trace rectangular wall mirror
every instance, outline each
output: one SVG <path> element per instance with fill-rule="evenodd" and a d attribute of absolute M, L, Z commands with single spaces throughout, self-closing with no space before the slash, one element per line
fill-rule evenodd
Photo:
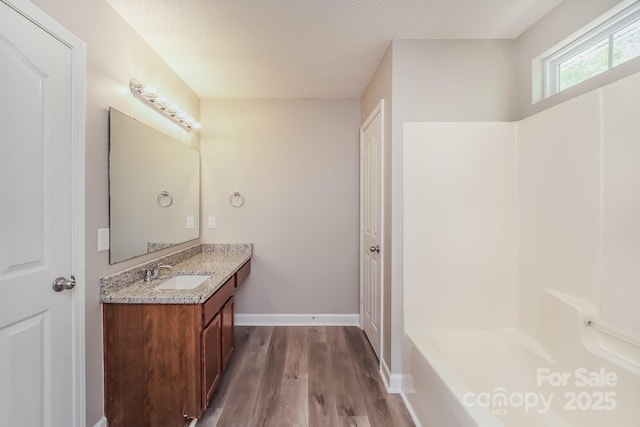
<path fill-rule="evenodd" d="M 198 151 L 110 107 L 110 142 L 109 163 L 110 197 L 110 264 L 116 263 L 194 239 L 199 238 L 199 196 L 200 164 Z"/>

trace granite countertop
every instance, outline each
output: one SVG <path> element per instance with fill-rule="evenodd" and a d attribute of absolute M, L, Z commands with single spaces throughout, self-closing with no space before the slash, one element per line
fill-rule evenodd
<path fill-rule="evenodd" d="M 253 250 L 253 244 L 202 244 L 126 270 L 100 279 L 100 303 L 159 304 L 194 304 L 203 303 L 212 295 L 251 258 Z M 166 280 L 177 275 L 203 275 L 211 277 L 194 289 L 177 289 L 159 290 L 153 289 Z M 167 263 L 173 266 L 171 270 L 161 269 L 161 273 L 158 278 L 146 284 L 142 279 L 142 269 L 155 265 L 160 262 Z"/>

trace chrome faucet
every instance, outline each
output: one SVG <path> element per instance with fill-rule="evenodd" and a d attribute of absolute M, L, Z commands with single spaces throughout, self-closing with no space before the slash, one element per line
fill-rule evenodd
<path fill-rule="evenodd" d="M 167 264 L 159 263 L 154 267 L 150 268 L 146 268 L 142 270 L 144 273 L 144 282 L 147 283 L 157 278 L 159 274 L 159 270 L 162 268 L 171 269 L 171 266 Z"/>

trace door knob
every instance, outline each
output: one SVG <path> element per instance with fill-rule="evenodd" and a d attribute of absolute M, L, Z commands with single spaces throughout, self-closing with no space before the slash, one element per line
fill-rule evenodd
<path fill-rule="evenodd" d="M 54 291 L 59 292 L 72 289 L 76 286 L 76 280 L 75 278 L 72 274 L 70 279 L 68 279 L 64 277 L 59 277 L 54 280 L 52 286 Z"/>
<path fill-rule="evenodd" d="M 369 251 L 373 253 L 373 252 L 380 253 L 380 246 L 378 245 L 374 246 L 371 246 L 369 249 Z"/>

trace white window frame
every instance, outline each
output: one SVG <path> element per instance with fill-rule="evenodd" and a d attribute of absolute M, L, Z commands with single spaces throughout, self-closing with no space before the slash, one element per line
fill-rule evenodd
<path fill-rule="evenodd" d="M 547 98 L 560 92 L 560 84 L 558 72 L 559 65 L 576 56 L 593 46 L 605 40 L 608 40 L 608 65 L 605 72 L 614 67 L 613 62 L 613 37 L 615 33 L 632 23 L 640 20 L 640 1 L 634 1 L 631 5 L 616 13 L 601 23 L 580 35 L 574 36 L 572 41 L 565 41 L 562 47 L 556 49 L 550 54 L 543 55 L 542 64 L 542 75 L 543 97 Z"/>

